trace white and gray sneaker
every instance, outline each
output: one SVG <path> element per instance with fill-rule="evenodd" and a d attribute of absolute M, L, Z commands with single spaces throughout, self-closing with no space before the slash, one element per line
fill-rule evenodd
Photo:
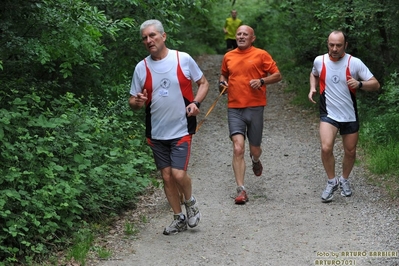
<path fill-rule="evenodd" d="M 351 190 L 349 181 L 344 179 L 340 178 L 340 182 L 339 180 L 341 191 L 341 196 L 346 197 L 350 197 L 352 194 L 352 190 Z"/>
<path fill-rule="evenodd" d="M 199 210 L 198 205 L 194 196 L 192 196 L 192 200 L 188 202 L 187 201 L 184 203 L 186 208 L 187 216 L 188 222 L 187 220 L 188 226 L 192 228 L 197 226 L 200 221 L 201 217 L 201 214 Z"/>
<path fill-rule="evenodd" d="M 179 214 L 175 215 L 174 214 L 174 219 L 170 225 L 164 229 L 163 234 L 166 235 L 176 234 L 183 231 L 187 230 L 187 220 L 184 214 L 178 215 Z"/>
<path fill-rule="evenodd" d="M 328 181 L 327 184 L 326 188 L 323 192 L 321 197 L 322 201 L 322 202 L 326 203 L 332 201 L 333 197 L 333 193 L 338 189 L 339 182 L 338 182 L 337 178 L 333 178 L 333 179 Z"/>

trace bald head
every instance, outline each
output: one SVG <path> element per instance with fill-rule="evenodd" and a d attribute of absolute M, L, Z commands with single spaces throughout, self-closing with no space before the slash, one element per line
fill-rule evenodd
<path fill-rule="evenodd" d="M 254 31 L 250 26 L 246 25 L 244 25 L 240 26 L 237 30 L 237 32 L 242 31 L 244 31 L 251 35 L 254 35 Z"/>
<path fill-rule="evenodd" d="M 330 34 L 327 41 L 328 48 L 328 52 L 330 56 L 333 60 L 338 60 L 344 56 L 345 54 L 345 50 L 347 46 L 346 38 L 345 34 L 341 31 L 334 31 L 330 33 Z"/>
<path fill-rule="evenodd" d="M 256 38 L 254 34 L 254 30 L 249 26 L 245 25 L 243 25 L 239 27 L 236 32 L 236 37 L 237 45 L 238 49 L 243 50 L 247 49 L 251 47 Z"/>
<path fill-rule="evenodd" d="M 331 38 L 337 39 L 337 38 L 341 39 L 345 44 L 347 41 L 346 33 L 345 35 L 344 32 L 336 30 L 337 31 L 333 31 L 329 34 L 328 39 L 329 40 Z"/>

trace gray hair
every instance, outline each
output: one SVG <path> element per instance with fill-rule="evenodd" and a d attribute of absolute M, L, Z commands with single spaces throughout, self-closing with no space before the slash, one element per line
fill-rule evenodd
<path fill-rule="evenodd" d="M 164 29 L 162 24 L 159 20 L 153 19 L 149 20 L 148 20 L 142 23 L 140 27 L 140 34 L 141 34 L 143 30 L 149 26 L 154 26 L 156 30 L 162 34 L 164 33 Z"/>

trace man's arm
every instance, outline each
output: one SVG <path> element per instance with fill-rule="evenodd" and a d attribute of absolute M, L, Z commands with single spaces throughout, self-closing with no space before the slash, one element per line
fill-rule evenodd
<path fill-rule="evenodd" d="M 313 97 L 316 93 L 317 92 L 316 88 L 318 83 L 319 83 L 319 77 L 314 75 L 313 73 L 310 73 L 310 90 L 308 96 L 309 101 L 313 102 L 311 103 L 316 103 L 313 99 Z"/>
<path fill-rule="evenodd" d="M 209 83 L 204 75 L 197 81 L 196 82 L 198 86 L 198 90 L 196 95 L 194 99 L 194 101 L 202 102 L 205 98 L 208 92 L 209 88 Z"/>
<path fill-rule="evenodd" d="M 208 92 L 209 88 L 209 83 L 207 80 L 204 75 L 195 83 L 199 86 L 198 87 L 197 93 L 195 96 L 193 102 L 197 102 L 201 103 L 205 98 Z M 200 111 L 199 109 L 195 103 L 190 103 L 186 108 L 188 117 L 198 115 Z"/>
<path fill-rule="evenodd" d="M 262 79 L 266 85 L 269 84 L 277 83 L 277 82 L 281 81 L 282 77 L 280 72 L 275 72 L 277 73 L 274 73 L 266 77 L 263 77 Z"/>
<path fill-rule="evenodd" d="M 355 89 L 361 89 L 365 91 L 375 91 L 379 90 L 380 86 L 379 82 L 378 81 L 375 77 L 373 77 L 366 81 L 359 81 L 350 76 L 348 76 L 348 80 L 347 82 L 348 86 L 349 86 Z"/>
<path fill-rule="evenodd" d="M 275 83 L 281 81 L 282 77 L 279 71 L 274 73 L 266 77 L 255 79 L 250 80 L 249 84 L 252 88 L 256 89 L 260 89 L 262 86 L 266 84 L 266 85 Z"/>

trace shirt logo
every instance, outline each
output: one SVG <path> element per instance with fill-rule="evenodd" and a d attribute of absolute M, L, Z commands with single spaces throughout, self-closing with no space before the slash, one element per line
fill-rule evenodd
<path fill-rule="evenodd" d="M 160 84 L 162 88 L 167 89 L 170 87 L 171 81 L 169 79 L 165 78 L 161 80 L 161 84 Z"/>
<path fill-rule="evenodd" d="M 335 84 L 339 83 L 340 79 L 339 80 L 339 76 L 335 75 L 334 76 L 333 75 L 331 79 L 334 84 Z"/>

